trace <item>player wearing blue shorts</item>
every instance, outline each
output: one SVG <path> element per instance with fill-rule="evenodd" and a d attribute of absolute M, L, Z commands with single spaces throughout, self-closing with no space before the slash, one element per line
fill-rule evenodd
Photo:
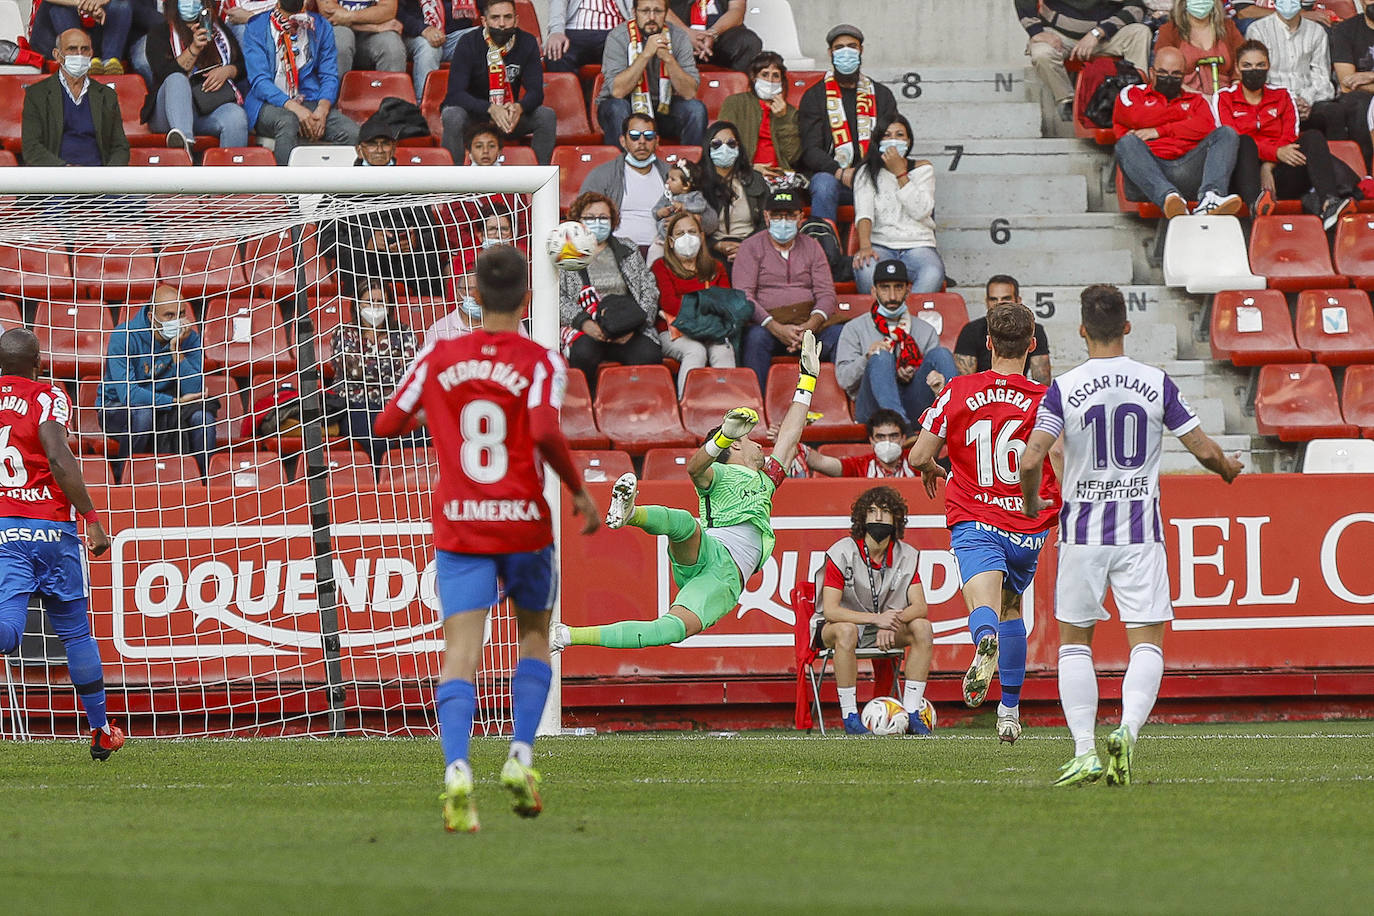
<path fill-rule="evenodd" d="M 1023 593 L 1031 585 L 1048 531 L 1055 524 L 1058 495 L 1054 472 L 1045 475 L 1044 510 L 1033 520 L 1021 514 L 1019 459 L 1045 387 L 1023 376 L 1027 353 L 1034 347 L 1034 318 L 1025 306 L 1012 303 L 991 307 L 987 317 L 992 369 L 951 379 L 921 420 L 922 429 L 908 459 L 922 474 L 928 495 L 935 498 L 938 478 L 949 476 L 945 492 L 946 518 L 969 612 L 968 626 L 976 652 L 962 684 L 966 705 L 976 708 L 986 697 L 995 669 L 1001 686 L 996 729 L 1001 740 L 1013 744 L 1020 734 L 1019 697 L 1025 674 L 1027 635 L 1021 611 Z M 943 445 L 948 448 L 951 470 L 948 476 L 934 460 Z"/>
<path fill-rule="evenodd" d="M 481 659 L 487 614 L 504 594 L 513 604 L 519 632 L 519 659 L 511 680 L 513 739 L 500 777 L 518 815 L 531 818 L 541 812 L 540 775 L 532 766 L 533 745 L 551 683 L 548 635 L 557 583 L 551 510 L 544 497 L 543 466 L 546 460 L 573 493 L 574 510 L 585 518 L 584 535 L 599 527 L 599 512 L 576 471 L 558 420 L 567 380 L 563 358 L 518 333 L 529 304 L 528 262 L 514 247 L 502 245 L 484 252 L 476 263 L 476 298 L 482 306 L 483 327 L 459 337 L 436 339 L 418 354 L 374 425 L 378 436 L 397 436 L 412 429 L 422 411 L 438 452 L 440 476 L 433 497 L 433 522 L 439 599 L 444 617 L 445 659 L 435 702 L 446 766 L 442 799 L 445 826 L 449 831 L 474 832 L 479 829 L 468 750 L 476 704 L 475 676 Z"/>
<path fill-rule="evenodd" d="M 31 597 L 40 596 L 48 618 L 65 647 L 70 677 L 91 728 L 90 756 L 103 762 L 126 742 L 122 731 L 108 721 L 101 659 L 88 622 L 89 585 L 81 542 L 75 521 L 78 514 L 85 520 L 89 549 L 98 556 L 110 547 L 110 539 L 97 518 L 77 461 L 67 444 L 70 402 L 62 386 L 37 381 L 41 358 L 37 337 L 27 329 L 15 328 L 0 335 L 0 655 L 16 652 L 21 642 Z"/>

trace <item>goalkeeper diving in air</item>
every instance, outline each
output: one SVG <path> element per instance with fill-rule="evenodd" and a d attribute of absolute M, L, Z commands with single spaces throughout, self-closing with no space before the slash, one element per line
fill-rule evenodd
<path fill-rule="evenodd" d="M 687 463 L 686 469 L 699 495 L 699 520 L 686 510 L 660 506 L 636 506 L 637 480 L 633 474 L 622 475 L 614 485 L 605 524 L 611 529 L 633 526 L 649 534 L 667 536 L 673 579 L 679 590 L 669 610 L 655 620 L 625 620 L 600 626 L 570 627 L 558 623 L 552 631 L 551 646 L 556 652 L 574 644 L 633 649 L 673 644 L 711 627 L 737 605 L 745 583 L 772 553 L 775 538 L 771 525 L 772 495 L 786 476 L 785 464 L 795 456 L 819 373 L 819 347 L 811 331 L 805 332 L 801 348 L 800 371 L 795 396 L 779 428 L 772 456 L 765 458 L 762 446 L 747 438 L 759 419 L 754 409 L 733 408 Z"/>

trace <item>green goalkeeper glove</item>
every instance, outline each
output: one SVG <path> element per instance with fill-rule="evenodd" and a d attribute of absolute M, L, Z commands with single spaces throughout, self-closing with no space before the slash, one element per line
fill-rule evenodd
<path fill-rule="evenodd" d="M 808 330 L 804 332 L 800 353 L 800 372 L 794 400 L 809 406 L 814 392 L 819 371 L 819 345 L 812 331 Z"/>
<path fill-rule="evenodd" d="M 703 447 L 713 458 L 717 457 L 737 440 L 749 434 L 757 423 L 759 419 L 757 412 L 747 407 L 738 407 L 726 413 L 719 431 Z"/>

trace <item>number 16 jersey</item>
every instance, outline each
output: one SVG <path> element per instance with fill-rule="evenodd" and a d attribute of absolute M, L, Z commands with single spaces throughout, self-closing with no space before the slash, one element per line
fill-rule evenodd
<path fill-rule="evenodd" d="M 1172 380 L 1161 369 L 1121 356 L 1090 359 L 1054 380 L 1039 407 L 1034 428 L 1058 436 L 1062 431 L 1064 442 L 1063 507 L 1060 518 L 1060 542 L 1066 544 L 1113 546 L 1163 542 L 1158 479 L 1164 427 L 1181 437 L 1200 423 Z"/>
<path fill-rule="evenodd" d="M 1019 473 L 1020 463 L 1045 386 L 1021 375 L 1005 375 L 988 370 L 951 379 L 921 421 L 924 429 L 946 440 L 951 469 L 945 492 L 947 526 L 967 521 L 981 522 L 1011 533 L 1037 534 L 1054 526 L 1060 494 L 1051 465 L 1045 460 L 1040 497 L 1047 507 L 1036 519 L 1023 515 Z"/>

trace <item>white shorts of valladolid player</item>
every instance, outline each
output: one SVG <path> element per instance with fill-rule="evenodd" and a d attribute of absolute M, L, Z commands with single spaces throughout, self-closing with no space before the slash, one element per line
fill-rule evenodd
<path fill-rule="evenodd" d="M 1056 620 L 1083 628 L 1110 618 L 1103 604 L 1109 585 L 1115 599 L 1120 618 L 1126 625 L 1149 625 L 1173 620 L 1173 616 L 1165 548 L 1161 542 L 1129 545 L 1060 545 L 1056 589 Z"/>

